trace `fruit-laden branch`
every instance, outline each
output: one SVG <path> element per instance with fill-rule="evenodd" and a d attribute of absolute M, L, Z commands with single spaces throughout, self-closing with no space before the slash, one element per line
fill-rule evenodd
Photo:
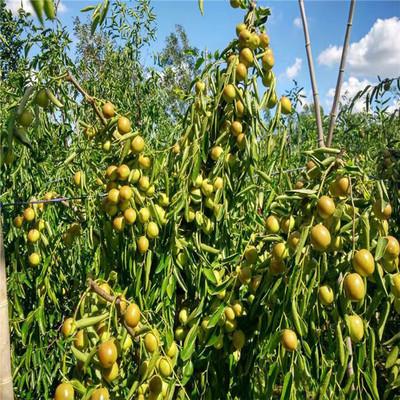
<path fill-rule="evenodd" d="M 117 306 L 118 311 L 120 310 L 118 306 L 120 305 L 121 299 L 119 296 L 117 297 L 114 296 L 109 294 L 102 289 L 100 287 L 93 279 L 89 278 L 88 281 L 89 286 L 91 290 L 108 302 L 113 303 L 114 301 Z M 133 329 L 128 326 L 124 324 L 129 334 L 134 338 L 136 335 Z"/>
<path fill-rule="evenodd" d="M 87 102 L 92 106 L 95 112 L 99 118 L 102 124 L 105 126 L 107 125 L 107 122 L 100 110 L 97 106 L 94 98 L 87 93 L 80 85 L 79 83 L 71 73 L 69 70 L 66 77 L 66 80 L 72 83 L 76 88 L 84 97 Z"/>
<path fill-rule="evenodd" d="M 304 34 L 305 38 L 305 45 L 308 62 L 309 69 L 312 88 L 313 94 L 315 114 L 317 126 L 318 138 L 318 147 L 324 147 L 324 137 L 321 117 L 319 97 L 313 61 L 311 47 L 310 39 L 306 15 L 305 13 L 304 0 L 299 0 L 299 4 L 303 27 Z"/>
<path fill-rule="evenodd" d="M 344 72 L 349 44 L 353 18 L 355 6 L 355 0 L 351 0 L 349 12 L 348 20 L 342 52 L 340 65 L 337 82 L 336 86 L 334 99 L 330 115 L 330 120 L 328 134 L 328 139 L 327 146 L 330 147 L 332 143 L 333 137 L 333 133 L 337 117 L 337 113 L 342 84 L 343 82 Z"/>
<path fill-rule="evenodd" d="M 11 368 L 10 334 L 9 332 L 8 307 L 7 288 L 5 259 L 3 241 L 1 208 L 0 206 L 0 353 L 2 362 L 0 369 L 0 400 L 14 400 L 13 387 Z"/>

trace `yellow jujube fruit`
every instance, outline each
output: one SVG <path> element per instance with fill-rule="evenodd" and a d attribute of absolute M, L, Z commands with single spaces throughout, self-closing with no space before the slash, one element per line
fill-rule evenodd
<path fill-rule="evenodd" d="M 123 135 L 130 132 L 131 130 L 131 121 L 127 118 L 122 116 L 118 118 L 117 127 L 119 133 Z"/>
<path fill-rule="evenodd" d="M 323 285 L 319 287 L 318 294 L 319 300 L 323 305 L 327 306 L 333 303 L 334 298 L 334 294 L 332 288 L 328 285 Z"/>
<path fill-rule="evenodd" d="M 73 386 L 69 383 L 62 383 L 57 386 L 55 393 L 54 400 L 73 400 L 75 399 Z"/>
<path fill-rule="evenodd" d="M 328 196 L 324 196 L 320 197 L 317 203 L 317 207 L 318 213 L 322 219 L 327 219 L 332 216 L 335 212 L 336 207 L 334 201 Z"/>
<path fill-rule="evenodd" d="M 353 267 L 357 273 L 361 275 L 363 277 L 367 277 L 372 276 L 375 269 L 375 264 L 373 255 L 367 250 L 366 249 L 362 249 L 358 251 L 357 251 L 354 256 L 352 262 Z"/>
<path fill-rule="evenodd" d="M 35 252 L 32 252 L 28 257 L 28 261 L 30 266 L 35 266 L 39 265 L 41 258 L 39 254 Z"/>
<path fill-rule="evenodd" d="M 360 275 L 356 273 L 351 273 L 346 275 L 344 279 L 343 284 L 346 295 L 349 300 L 354 301 L 360 301 L 364 298 L 365 294 L 365 287 L 364 282 Z"/>
<path fill-rule="evenodd" d="M 121 181 L 126 181 L 128 178 L 130 174 L 130 168 L 125 164 L 123 164 L 119 166 L 116 171 L 118 178 Z"/>
<path fill-rule="evenodd" d="M 400 273 L 398 273 L 392 276 L 392 287 L 391 289 L 393 294 L 396 298 L 400 298 Z"/>
<path fill-rule="evenodd" d="M 280 226 L 279 221 L 277 217 L 273 215 L 269 215 L 265 221 L 265 226 L 268 232 L 271 233 L 275 234 L 279 232 Z"/>
<path fill-rule="evenodd" d="M 292 111 L 292 107 L 291 102 L 288 97 L 282 96 L 280 100 L 281 110 L 282 114 L 284 114 L 286 115 L 291 113 Z"/>
<path fill-rule="evenodd" d="M 31 229 L 28 233 L 27 237 L 28 241 L 28 242 L 32 243 L 36 243 L 40 238 L 40 234 L 39 230 L 35 229 Z"/>
<path fill-rule="evenodd" d="M 154 239 L 158 237 L 159 233 L 159 229 L 156 223 L 154 222 L 149 222 L 148 226 L 147 227 L 146 232 L 147 236 L 151 239 Z"/>
<path fill-rule="evenodd" d="M 144 149 L 145 143 L 144 139 L 141 136 L 137 135 L 139 136 L 134 137 L 131 142 L 131 151 L 136 154 L 137 154 L 141 153 Z"/>
<path fill-rule="evenodd" d="M 223 152 L 223 151 L 222 147 L 218 146 L 213 146 L 210 152 L 211 159 L 214 161 L 217 161 Z"/>
<path fill-rule="evenodd" d="M 349 315 L 351 316 L 347 316 L 346 320 L 349 332 L 350 337 L 353 342 L 356 343 L 360 342 L 363 338 L 364 334 L 364 327 L 363 320 L 357 315 Z"/>
<path fill-rule="evenodd" d="M 97 352 L 98 358 L 100 363 L 103 368 L 111 368 L 116 361 L 118 356 L 118 352 L 116 346 L 112 340 L 108 340 L 108 341 L 101 343 L 98 348 Z"/>
<path fill-rule="evenodd" d="M 103 105 L 102 110 L 103 116 L 107 119 L 109 119 L 115 116 L 115 110 L 114 106 L 111 102 L 107 102 Z"/>
<path fill-rule="evenodd" d="M 292 352 L 296 350 L 298 345 L 298 341 L 296 333 L 292 330 L 288 329 L 284 329 L 281 334 L 281 343 L 282 345 L 287 351 Z"/>
<path fill-rule="evenodd" d="M 94 391 L 91 396 L 90 400 L 108 400 L 110 399 L 108 389 L 106 388 L 99 388 L 95 390 Z"/>
<path fill-rule="evenodd" d="M 322 252 L 326 251 L 329 247 L 331 243 L 331 236 L 329 231 L 324 225 L 320 224 L 314 226 L 311 230 L 311 242 L 314 248 L 318 251 Z"/>
<path fill-rule="evenodd" d="M 142 254 L 146 253 L 149 247 L 149 242 L 146 236 L 140 236 L 137 242 L 137 247 L 140 254 Z"/>
<path fill-rule="evenodd" d="M 146 334 L 144 338 L 144 345 L 147 351 L 147 352 L 152 353 L 156 351 L 158 347 L 158 341 L 156 337 L 153 333 L 150 332 Z"/>
<path fill-rule="evenodd" d="M 140 310 L 137 304 L 133 303 L 127 307 L 127 308 L 124 314 L 124 320 L 127 325 L 132 328 L 135 328 L 138 324 L 140 320 L 141 315 Z"/>
<path fill-rule="evenodd" d="M 236 97 L 236 91 L 235 87 L 231 84 L 227 84 L 229 85 L 226 85 L 223 91 L 223 97 L 226 102 L 229 103 L 233 102 L 233 101 Z"/>
<path fill-rule="evenodd" d="M 388 260 L 393 260 L 399 257 L 400 251 L 400 246 L 398 241 L 395 237 L 391 236 L 387 236 L 386 238 L 388 241 L 384 254 L 384 258 Z"/>
<path fill-rule="evenodd" d="M 29 207 L 30 208 L 26 208 L 23 213 L 23 217 L 25 221 L 30 222 L 34 220 L 35 218 L 35 212 L 33 208 Z"/>

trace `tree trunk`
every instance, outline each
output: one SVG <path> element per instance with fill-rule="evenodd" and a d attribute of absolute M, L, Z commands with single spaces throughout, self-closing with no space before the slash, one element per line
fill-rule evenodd
<path fill-rule="evenodd" d="M 14 400 L 11 367 L 10 339 L 9 326 L 9 322 L 7 290 L 6 271 L 5 259 L 3 241 L 2 225 L 1 204 L 0 207 L 0 355 L 1 359 L 0 372 L 0 400 Z"/>
<path fill-rule="evenodd" d="M 308 63 L 313 94 L 315 114 L 317 126 L 318 140 L 318 147 L 324 147 L 324 136 L 323 131 L 321 114 L 319 97 L 314 67 L 312 55 L 310 39 L 306 15 L 305 13 L 304 0 L 299 0 L 299 4 L 303 27 L 304 34 L 305 38 L 305 45 Z"/>

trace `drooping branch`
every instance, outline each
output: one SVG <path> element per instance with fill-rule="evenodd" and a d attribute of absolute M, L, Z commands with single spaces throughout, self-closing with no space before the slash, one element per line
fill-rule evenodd
<path fill-rule="evenodd" d="M 336 123 L 337 115 L 342 84 L 343 83 L 344 73 L 349 44 L 353 18 L 356 0 L 351 0 L 350 5 L 348 19 L 345 36 L 342 52 L 340 66 L 337 81 L 334 98 L 330 115 L 330 120 L 328 134 L 328 140 L 327 144 L 329 148 L 332 144 L 334 128 Z"/>
<path fill-rule="evenodd" d="M 312 88 L 316 121 L 317 125 L 318 141 L 318 147 L 324 147 L 324 138 L 320 108 L 320 104 L 318 91 L 312 55 L 310 38 L 308 28 L 307 18 L 305 13 L 304 0 L 299 0 L 299 5 L 302 21 L 303 28 L 305 39 L 305 46 L 307 57 L 309 69 Z"/>
<path fill-rule="evenodd" d="M 11 370 L 11 357 L 9 325 L 8 300 L 7 293 L 6 268 L 3 241 L 1 206 L 0 207 L 0 352 L 2 361 L 0 369 L 0 400 L 14 400 L 12 375 Z"/>

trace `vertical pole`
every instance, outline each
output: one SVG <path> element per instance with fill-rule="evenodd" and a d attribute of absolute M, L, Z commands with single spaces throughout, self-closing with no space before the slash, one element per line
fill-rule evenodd
<path fill-rule="evenodd" d="M 303 28 L 305 39 L 305 45 L 308 63 L 313 94 L 316 121 L 317 125 L 318 141 L 318 147 L 324 147 L 324 138 L 320 108 L 320 104 L 318 91 L 313 61 L 312 55 L 310 38 L 308 28 L 306 13 L 305 14 L 304 0 L 299 0 L 299 6 L 302 20 Z"/>
<path fill-rule="evenodd" d="M 340 65 L 335 92 L 334 100 L 332 105 L 329 128 L 328 133 L 328 140 L 327 144 L 329 148 L 332 143 L 333 137 L 333 133 L 336 121 L 340 95 L 343 81 L 345 67 L 349 45 L 350 37 L 355 6 L 355 0 L 351 0 L 350 4 L 348 20 L 345 36 Z"/>
<path fill-rule="evenodd" d="M 9 328 L 8 300 L 7 293 L 6 268 L 3 240 L 2 223 L 2 208 L 0 203 L 0 355 L 1 359 L 0 372 L 0 400 L 14 400 L 11 366 L 10 333 Z"/>

